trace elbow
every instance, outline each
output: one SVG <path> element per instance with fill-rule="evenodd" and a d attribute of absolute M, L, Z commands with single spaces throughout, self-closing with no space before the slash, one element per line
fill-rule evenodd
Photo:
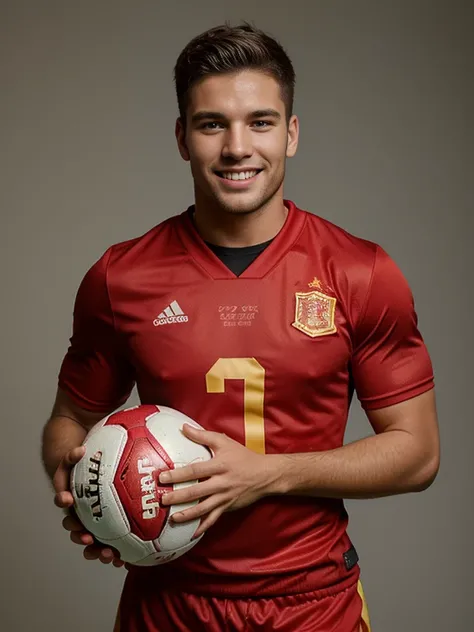
<path fill-rule="evenodd" d="M 438 453 L 434 455 L 420 467 L 413 481 L 413 492 L 421 492 L 427 490 L 434 482 L 438 474 L 440 466 L 440 455 Z"/>

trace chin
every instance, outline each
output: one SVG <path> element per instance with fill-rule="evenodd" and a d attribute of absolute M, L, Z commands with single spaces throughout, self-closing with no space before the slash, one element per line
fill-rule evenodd
<path fill-rule="evenodd" d="M 218 195 L 216 197 L 216 201 L 219 207 L 225 212 L 236 215 L 248 215 L 256 212 L 269 203 L 276 193 L 266 193 L 251 196 L 235 194 L 235 195 L 224 196 Z"/>
<path fill-rule="evenodd" d="M 218 211 L 234 215 L 249 215 L 258 211 L 270 203 L 273 198 L 277 195 L 284 179 L 280 178 L 264 187 L 259 187 L 261 191 L 238 192 L 226 194 L 216 187 L 208 186 L 200 188 L 200 192 L 211 208 L 213 207 Z"/>
<path fill-rule="evenodd" d="M 262 204 L 259 202 L 243 204 L 234 204 L 229 201 L 225 201 L 221 200 L 219 206 L 226 212 L 233 214 L 240 215 L 249 214 L 253 213 L 257 211 L 261 208 Z"/>

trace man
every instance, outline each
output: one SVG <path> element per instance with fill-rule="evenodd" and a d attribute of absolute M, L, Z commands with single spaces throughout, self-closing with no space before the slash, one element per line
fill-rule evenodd
<path fill-rule="evenodd" d="M 174 516 L 177 522 L 199 517 L 203 539 L 186 555 L 162 567 L 128 569 L 115 628 L 126 632 L 186 630 L 255 630 L 357 632 L 371 629 L 361 587 L 357 554 L 348 537 L 343 498 L 370 498 L 424 490 L 434 481 L 439 465 L 439 443 L 431 362 L 419 331 L 411 291 L 397 266 L 381 248 L 301 209 L 282 196 L 286 160 L 297 152 L 299 126 L 293 108 L 294 71 L 287 55 L 275 40 L 248 25 L 214 28 L 191 41 L 177 60 L 175 75 L 179 109 L 176 134 L 180 154 L 191 165 L 196 201 L 188 210 L 159 224 L 143 236 L 111 247 L 88 271 L 77 294 L 72 342 L 61 367 L 56 404 L 44 431 L 43 463 L 54 482 L 57 506 L 70 508 L 73 500 L 68 490 L 69 468 L 85 454 L 80 445 L 89 429 L 101 418 L 124 404 L 136 383 L 141 402 L 173 406 L 200 422 L 206 430 L 182 429 L 190 439 L 210 446 L 215 454 L 211 462 L 168 472 L 171 483 L 199 478 L 199 484 L 162 496 L 163 505 L 201 499 L 198 505 Z M 84 557 L 122 565 L 117 553 L 96 543 L 71 513 L 63 522 L 75 543 L 86 545 Z M 348 445 L 342 445 L 349 407 L 354 390 L 367 414 L 375 434 Z M 164 310 L 188 317 L 161 321 L 157 315 Z"/>

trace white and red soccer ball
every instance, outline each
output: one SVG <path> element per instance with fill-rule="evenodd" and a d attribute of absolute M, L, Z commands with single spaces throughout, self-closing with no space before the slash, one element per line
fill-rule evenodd
<path fill-rule="evenodd" d="M 85 528 L 101 542 L 117 549 L 123 561 L 137 565 L 148 566 L 160 564 L 176 559 L 192 548 L 200 539 L 191 540 L 199 525 L 200 519 L 171 525 L 169 519 L 173 513 L 193 506 L 196 502 L 174 506 L 161 506 L 160 501 L 163 493 L 193 484 L 198 481 L 165 486 L 158 481 L 162 471 L 179 467 L 195 462 L 208 460 L 213 456 L 207 448 L 188 439 L 181 431 L 184 422 L 202 428 L 195 421 L 178 411 L 165 406 L 141 405 L 111 414 L 94 426 L 85 439 L 86 454 L 74 467 L 71 474 L 71 490 L 75 501 L 74 508 Z"/>

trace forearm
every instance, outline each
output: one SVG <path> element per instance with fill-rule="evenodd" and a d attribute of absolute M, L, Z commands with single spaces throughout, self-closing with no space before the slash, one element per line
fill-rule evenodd
<path fill-rule="evenodd" d="M 54 416 L 48 421 L 43 430 L 42 453 L 42 458 L 44 467 L 47 474 L 52 479 L 59 464 L 64 455 L 70 450 L 81 445 L 86 437 L 87 433 L 85 428 L 75 421 L 67 417 L 61 416 Z"/>
<path fill-rule="evenodd" d="M 269 455 L 270 484 L 268 489 L 269 495 L 276 494 L 305 495 L 339 498 L 373 498 L 422 490 L 429 486 L 436 475 L 429 454 L 422 451 L 409 433 L 399 430 L 394 430 L 365 438 L 330 451 L 296 454 Z"/>

